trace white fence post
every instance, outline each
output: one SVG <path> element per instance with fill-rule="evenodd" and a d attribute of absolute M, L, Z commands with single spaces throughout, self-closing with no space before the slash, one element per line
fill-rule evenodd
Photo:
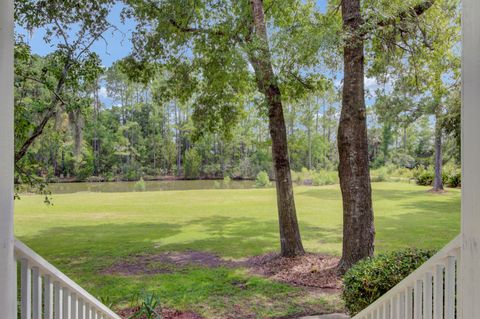
<path fill-rule="evenodd" d="M 462 28 L 463 36 L 462 81 L 462 214 L 462 250 L 459 271 L 460 278 L 459 285 L 459 317 L 464 319 L 477 318 L 480 313 L 480 195 L 480 145 L 479 141 L 480 131 L 480 37 L 480 0 L 463 0 L 463 24 Z"/>
<path fill-rule="evenodd" d="M 16 318 L 16 264 L 14 260 L 13 208 L 13 156 L 14 158 L 13 139 L 13 99 L 14 95 L 13 86 L 13 27 L 14 23 L 13 12 L 13 0 L 0 0 L 0 309 L 2 318 L 11 319 Z"/>

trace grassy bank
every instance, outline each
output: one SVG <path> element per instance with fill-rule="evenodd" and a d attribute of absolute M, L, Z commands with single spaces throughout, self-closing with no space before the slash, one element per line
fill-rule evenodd
<path fill-rule="evenodd" d="M 305 294 L 300 288 L 249 275 L 243 268 L 213 267 L 190 267 L 153 274 L 124 275 L 104 273 L 111 265 L 139 254 L 154 254 L 189 250 L 211 252 L 228 259 L 239 259 L 276 250 L 278 246 L 275 189 L 248 189 L 244 190 L 201 190 L 133 193 L 84 193 L 57 195 L 53 196 L 53 206 L 44 206 L 42 196 L 24 196 L 16 203 L 15 230 L 18 237 L 97 296 L 108 297 L 118 306 L 126 306 L 134 294 L 143 289 L 156 291 L 166 306 L 199 312 L 208 318 L 225 318 L 227 314 L 237 311 L 248 312 L 259 318 L 282 316 L 334 307 L 330 296 Z M 459 232 L 460 190 L 450 190 L 444 194 L 430 194 L 427 188 L 404 183 L 374 183 L 374 204 L 377 235 L 376 248 L 381 251 L 410 246 L 425 248 L 440 248 Z M 308 251 L 339 255 L 341 247 L 341 198 L 338 185 L 319 187 L 299 187 L 295 188 L 297 208 L 305 247 Z"/>

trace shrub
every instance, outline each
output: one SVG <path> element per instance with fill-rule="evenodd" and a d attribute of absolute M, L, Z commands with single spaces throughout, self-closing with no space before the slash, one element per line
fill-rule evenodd
<path fill-rule="evenodd" d="M 200 174 L 201 164 L 201 157 L 199 154 L 195 149 L 191 148 L 185 152 L 184 161 L 184 169 L 185 177 L 189 179 L 194 179 L 199 178 Z"/>
<path fill-rule="evenodd" d="M 146 184 L 143 178 L 139 178 L 141 179 L 135 183 L 134 186 L 134 191 L 137 192 L 144 192 L 146 189 Z"/>
<path fill-rule="evenodd" d="M 338 183 L 338 173 L 334 171 L 320 171 L 317 173 L 313 175 L 312 182 L 314 186 L 332 185 Z"/>
<path fill-rule="evenodd" d="M 383 182 L 388 180 L 389 173 L 389 169 L 386 167 L 381 167 L 381 168 L 374 170 L 372 170 L 371 175 L 371 181 L 374 182 Z"/>
<path fill-rule="evenodd" d="M 350 269 L 345 275 L 343 279 L 344 286 L 342 296 L 346 307 L 350 314 L 353 316 L 368 306 L 396 285 L 402 280 L 415 270 L 428 259 L 433 256 L 434 252 L 429 250 L 411 249 L 405 249 L 381 254 L 375 257 L 365 259 L 359 262 Z"/>
<path fill-rule="evenodd" d="M 269 177 L 267 172 L 263 171 L 261 171 L 257 174 L 255 183 L 257 187 L 261 187 L 261 188 L 270 186 L 271 184 Z"/>
<path fill-rule="evenodd" d="M 448 176 L 446 184 L 449 187 L 455 188 L 457 187 L 461 187 L 461 171 L 456 171 L 454 172 L 453 172 Z"/>
<path fill-rule="evenodd" d="M 434 174 L 433 170 L 423 168 L 419 168 L 415 170 L 414 175 L 417 185 L 428 186 L 432 185 L 434 178 Z"/>

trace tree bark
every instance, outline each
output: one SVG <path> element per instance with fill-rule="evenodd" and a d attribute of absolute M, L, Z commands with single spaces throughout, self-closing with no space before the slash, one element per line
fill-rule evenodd
<path fill-rule="evenodd" d="M 359 260 L 373 255 L 375 230 L 374 225 L 369 168 L 366 111 L 364 93 L 364 41 L 359 29 L 363 22 L 360 9 L 360 0 L 343 0 L 342 7 L 342 17 L 344 30 L 348 36 L 344 48 L 344 80 L 342 106 L 338 132 L 339 168 L 339 175 L 343 201 L 343 253 L 338 268 L 339 273 L 344 273 Z"/>
<path fill-rule="evenodd" d="M 441 191 L 444 189 L 443 184 L 442 168 L 443 164 L 442 155 L 442 127 L 440 119 L 440 111 L 437 111 L 435 115 L 435 169 L 435 173 L 433 187 L 433 191 Z"/>
<path fill-rule="evenodd" d="M 304 250 L 301 239 L 296 213 L 288 152 L 287 135 L 280 90 L 272 67 L 265 21 L 263 4 L 263 0 L 251 0 L 252 13 L 253 19 L 253 30 L 255 38 L 254 46 L 256 50 L 248 49 L 250 59 L 255 71 L 257 85 L 260 92 L 264 94 L 268 107 L 269 127 L 272 144 L 272 154 L 274 166 L 276 184 L 280 234 L 281 251 L 281 255 L 285 257 L 293 257 L 304 254 Z"/>

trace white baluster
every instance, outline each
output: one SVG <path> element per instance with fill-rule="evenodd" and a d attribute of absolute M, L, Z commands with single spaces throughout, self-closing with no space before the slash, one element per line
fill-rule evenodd
<path fill-rule="evenodd" d="M 55 293 L 54 310 L 55 308 L 54 314 L 54 318 L 57 319 L 63 319 L 63 301 L 62 290 L 61 286 L 59 282 L 55 282 L 54 285 Z"/>
<path fill-rule="evenodd" d="M 85 319 L 85 304 L 83 300 L 84 299 L 79 299 L 78 302 L 78 319 Z"/>
<path fill-rule="evenodd" d="M 412 287 L 408 287 L 406 290 L 405 309 L 406 314 L 405 318 L 408 319 L 412 319 L 413 317 L 413 308 L 414 310 L 413 303 L 413 289 Z"/>
<path fill-rule="evenodd" d="M 32 279 L 33 285 L 32 289 L 33 293 L 33 319 L 43 319 L 41 318 L 42 310 L 42 279 L 38 268 L 33 266 L 32 271 Z"/>
<path fill-rule="evenodd" d="M 422 282 L 421 280 L 417 280 L 415 284 L 414 295 L 414 319 L 423 319 L 422 316 Z"/>
<path fill-rule="evenodd" d="M 21 262 L 21 319 L 31 319 L 32 306 L 31 297 L 31 269 L 29 263 L 27 259 L 22 259 Z"/>
<path fill-rule="evenodd" d="M 93 319 L 91 306 L 88 303 L 86 306 L 86 319 Z"/>
<path fill-rule="evenodd" d="M 424 279 L 423 284 L 423 291 L 424 295 L 423 300 L 423 318 L 426 319 L 432 319 L 433 306 L 432 303 L 433 303 L 432 296 L 433 289 L 432 278 L 433 277 L 432 273 L 428 272 L 427 272 Z"/>
<path fill-rule="evenodd" d="M 71 296 L 71 319 L 78 319 L 78 299 L 76 294 L 74 293 L 72 293 Z"/>
<path fill-rule="evenodd" d="M 445 273 L 445 319 L 455 319 L 455 257 L 450 255 L 447 259 L 447 263 Z"/>
<path fill-rule="evenodd" d="M 62 288 L 63 294 L 63 319 L 71 319 L 71 294 L 68 288 L 64 287 Z"/>
<path fill-rule="evenodd" d="M 444 284 L 443 286 L 444 280 L 444 274 L 443 276 L 444 266 L 442 265 L 436 265 L 434 279 L 434 295 L 433 299 L 434 305 L 433 307 L 434 319 L 443 319 L 443 306 L 444 308 L 443 300 Z"/>
<path fill-rule="evenodd" d="M 53 308 L 54 310 L 53 303 L 54 299 L 53 292 L 53 284 L 51 281 L 51 277 L 47 274 L 44 278 L 44 319 L 53 319 Z"/>
<path fill-rule="evenodd" d="M 389 315 L 390 313 L 390 308 L 389 301 L 386 301 L 383 306 L 383 318 L 386 319 L 390 319 Z"/>
<path fill-rule="evenodd" d="M 400 292 L 398 296 L 399 299 L 397 311 L 397 319 L 405 319 L 405 292 Z"/>
<path fill-rule="evenodd" d="M 390 318 L 393 319 L 398 319 L 398 314 L 399 300 L 400 294 L 396 294 L 391 300 Z"/>

